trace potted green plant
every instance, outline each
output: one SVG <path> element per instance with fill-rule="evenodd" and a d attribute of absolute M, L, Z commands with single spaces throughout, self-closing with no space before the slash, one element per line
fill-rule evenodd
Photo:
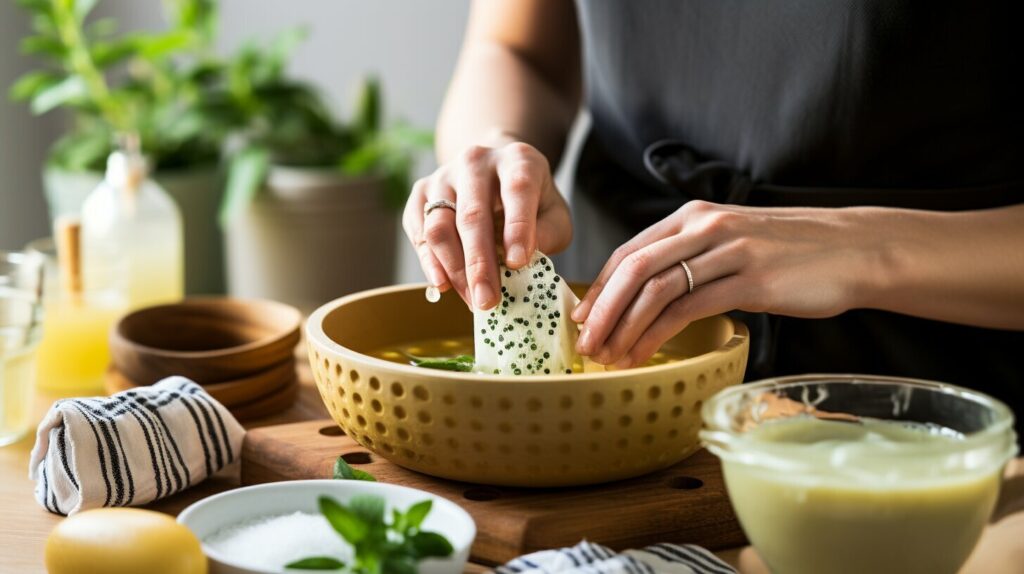
<path fill-rule="evenodd" d="M 223 292 L 223 259 L 221 234 L 215 218 L 223 196 L 223 181 L 218 166 L 223 140 L 237 124 L 238 115 L 229 102 L 217 98 L 206 86 L 220 75 L 223 65 L 211 55 L 217 8 L 212 0 L 170 0 L 166 2 L 168 26 L 165 31 L 118 33 L 116 21 L 89 17 L 97 0 L 16 0 L 31 13 L 32 34 L 22 40 L 21 51 L 41 58 L 46 65 L 21 77 L 10 90 L 11 97 L 29 102 L 33 114 L 43 114 L 62 107 L 72 114 L 72 126 L 53 146 L 43 171 L 44 187 L 52 217 L 78 211 L 84 198 L 101 180 L 106 158 L 112 150 L 116 133 L 138 133 L 155 178 L 178 202 L 185 228 L 186 290 L 191 293 Z"/>
<path fill-rule="evenodd" d="M 432 136 L 401 123 L 383 126 L 381 85 L 370 77 L 362 84 L 354 114 L 346 124 L 335 120 L 315 88 L 284 76 L 280 48 L 267 53 L 250 45 L 231 61 L 227 75 L 231 98 L 248 117 L 240 148 L 232 155 L 222 221 L 225 232 L 229 292 L 237 296 L 264 297 L 287 302 L 307 311 L 340 295 L 393 282 L 397 250 L 398 212 L 410 188 L 410 173 L 418 150 L 431 146 Z M 275 46 L 292 46 L 298 34 L 285 35 Z"/>

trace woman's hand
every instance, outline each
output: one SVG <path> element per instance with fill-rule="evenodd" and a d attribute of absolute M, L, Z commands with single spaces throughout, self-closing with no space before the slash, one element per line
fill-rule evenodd
<path fill-rule="evenodd" d="M 571 220 L 567 205 L 554 184 L 549 164 L 544 155 L 526 143 L 512 142 L 495 147 L 473 146 L 462 153 L 457 160 L 441 166 L 431 175 L 416 182 L 403 214 L 403 226 L 418 255 L 420 263 L 429 282 L 443 291 L 452 288 L 474 309 L 489 309 L 500 301 L 496 242 L 501 241 L 506 265 L 514 269 L 526 265 L 536 249 L 550 254 L 564 249 L 572 239 Z M 451 200 L 457 209 L 435 208 L 425 218 L 424 205 L 440 200 Z"/>
<path fill-rule="evenodd" d="M 871 230 L 876 208 L 823 209 L 801 208 L 754 208 L 690 201 L 672 215 L 637 235 L 614 253 L 571 317 L 583 325 L 576 350 L 600 363 L 625 368 L 644 363 L 670 338 L 696 319 L 736 309 L 811 318 L 830 317 L 860 305 L 863 292 L 879 275 L 876 263 L 885 256 L 885 243 Z M 680 262 L 685 260 L 692 272 L 695 290 L 688 294 L 687 276 Z"/>

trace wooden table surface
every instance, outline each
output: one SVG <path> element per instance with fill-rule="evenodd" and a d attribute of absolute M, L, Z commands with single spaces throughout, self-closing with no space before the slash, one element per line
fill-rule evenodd
<path fill-rule="evenodd" d="M 32 574 L 44 572 L 43 549 L 45 539 L 51 529 L 62 517 L 48 513 L 34 501 L 33 484 L 27 477 L 29 454 L 35 438 L 30 435 L 17 443 L 0 449 L 0 574 Z M 1024 571 L 1024 457 L 1011 463 L 996 514 L 971 559 L 962 574 L 1019 574 Z M 247 428 L 329 417 L 315 389 L 303 353 L 300 353 L 299 372 L 302 389 L 295 405 L 280 414 L 246 423 Z M 237 485 L 237 472 L 235 476 L 211 479 L 178 495 L 150 505 L 153 509 L 175 514 L 196 500 Z M 738 568 L 742 574 L 767 574 L 767 570 L 752 548 L 738 548 L 719 553 L 721 557 Z M 37 421 L 56 397 L 40 392 L 35 396 Z M 486 567 L 470 564 L 465 572 L 476 574 L 487 571 Z"/>

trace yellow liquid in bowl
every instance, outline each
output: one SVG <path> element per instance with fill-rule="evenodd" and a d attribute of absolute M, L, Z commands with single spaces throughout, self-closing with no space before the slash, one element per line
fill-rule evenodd
<path fill-rule="evenodd" d="M 412 357 L 453 357 L 474 354 L 474 342 L 473 337 L 439 338 L 425 339 L 387 347 L 371 351 L 368 355 L 392 362 L 403 364 L 412 364 Z M 648 361 L 642 366 L 652 366 L 676 362 L 687 358 L 682 352 L 668 343 Z M 579 363 L 573 365 L 573 373 L 583 373 L 583 365 Z"/>
<path fill-rule="evenodd" d="M 955 573 L 967 559 L 995 505 L 1000 483 L 999 469 L 969 473 L 962 471 L 943 472 L 924 459 L 897 455 L 902 447 L 918 445 L 933 449 L 963 439 L 948 430 L 861 418 L 861 424 L 800 417 L 766 423 L 743 434 L 737 452 L 751 453 L 751 459 L 723 458 L 723 469 L 729 494 L 744 531 L 774 573 L 787 574 L 822 573 L 925 574 Z M 812 465 L 807 473 L 791 472 L 756 464 L 760 444 L 770 453 L 772 446 L 800 447 L 803 462 Z M 857 462 L 847 466 L 846 458 Z"/>

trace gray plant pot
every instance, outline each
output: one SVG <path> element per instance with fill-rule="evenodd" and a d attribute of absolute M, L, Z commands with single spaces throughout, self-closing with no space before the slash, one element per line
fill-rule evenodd
<path fill-rule="evenodd" d="M 154 178 L 177 203 L 183 219 L 185 260 L 185 289 L 187 294 L 222 294 L 225 290 L 223 240 L 217 220 L 224 189 L 224 178 L 215 165 L 184 170 L 166 170 L 155 173 Z M 52 220 L 61 215 L 78 214 L 85 199 L 101 182 L 102 173 L 71 171 L 46 166 L 43 173 L 44 190 Z"/>
<path fill-rule="evenodd" d="M 250 206 L 227 224 L 225 231 L 229 291 L 233 296 L 267 298 L 291 304 L 308 313 L 320 305 L 342 295 L 393 283 L 397 241 L 396 236 L 399 213 L 384 204 L 383 180 L 378 178 L 348 178 L 331 169 L 276 167 L 271 168 L 267 184 Z"/>

